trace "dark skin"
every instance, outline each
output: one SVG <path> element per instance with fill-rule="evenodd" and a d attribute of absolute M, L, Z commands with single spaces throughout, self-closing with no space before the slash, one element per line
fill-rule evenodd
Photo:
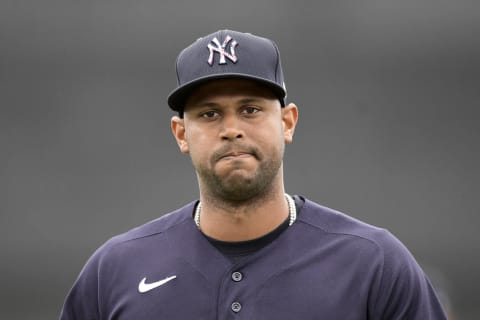
<path fill-rule="evenodd" d="M 292 142 L 294 130 L 298 117 L 298 108 L 292 103 L 282 108 L 279 101 L 270 90 L 250 80 L 234 79 L 223 79 L 208 82 L 195 90 L 186 102 L 183 118 L 173 117 L 171 121 L 171 128 L 182 153 L 189 154 L 197 174 L 202 205 L 201 218 L 201 230 L 210 237 L 225 241 L 241 241 L 254 239 L 266 234 L 274 229 L 288 217 L 288 206 L 284 197 L 283 160 L 285 144 Z"/>

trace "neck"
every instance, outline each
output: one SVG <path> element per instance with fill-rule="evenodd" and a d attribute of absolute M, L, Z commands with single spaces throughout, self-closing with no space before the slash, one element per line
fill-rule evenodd
<path fill-rule="evenodd" d="M 234 203 L 217 199 L 213 199 L 205 195 L 201 195 L 201 200 L 200 227 L 203 233 L 212 238 L 223 241 L 244 241 L 258 238 L 268 233 L 273 230 L 284 221 L 289 215 L 289 207 L 283 189 L 248 201 Z"/>

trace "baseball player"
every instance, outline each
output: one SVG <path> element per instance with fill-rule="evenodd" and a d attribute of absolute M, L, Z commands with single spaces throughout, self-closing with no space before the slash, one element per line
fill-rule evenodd
<path fill-rule="evenodd" d="M 301 196 L 287 194 L 284 189 L 282 164 L 285 146 L 292 141 L 299 111 L 294 104 L 285 102 L 286 92 L 278 48 L 271 40 L 250 34 L 227 30 L 222 30 L 199 39 L 182 51 L 176 61 L 178 86 L 168 97 L 168 105 L 179 114 L 171 119 L 172 131 L 181 152 L 190 155 L 196 174 L 199 188 L 199 199 L 157 219 L 111 239 L 98 249 L 87 262 L 66 299 L 60 318 L 64 320 L 80 320 L 223 319 L 272 319 L 279 320 L 348 319 L 353 320 L 376 319 L 445 319 L 444 312 L 429 281 L 409 251 L 388 231 L 359 221 L 345 214 L 320 205 Z"/>

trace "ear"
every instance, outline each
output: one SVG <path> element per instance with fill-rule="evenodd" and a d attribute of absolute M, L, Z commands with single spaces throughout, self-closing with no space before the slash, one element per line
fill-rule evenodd
<path fill-rule="evenodd" d="M 293 140 L 294 131 L 298 120 L 298 109 L 296 105 L 292 103 L 290 103 L 282 109 L 282 117 L 284 133 L 284 138 L 286 143 L 291 143 Z"/>
<path fill-rule="evenodd" d="M 181 118 L 177 116 L 173 116 L 171 120 L 171 126 L 172 132 L 176 140 L 181 152 L 186 154 L 189 153 L 189 150 L 186 138 L 186 134 L 184 122 L 184 119 Z"/>

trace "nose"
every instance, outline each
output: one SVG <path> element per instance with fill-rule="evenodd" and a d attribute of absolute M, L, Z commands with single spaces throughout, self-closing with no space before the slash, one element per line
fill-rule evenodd
<path fill-rule="evenodd" d="M 239 139 L 243 138 L 244 134 L 243 129 L 242 131 L 240 120 L 235 117 L 236 116 L 230 115 L 225 115 L 223 119 L 223 125 L 220 134 L 222 140 L 232 140 Z"/>

